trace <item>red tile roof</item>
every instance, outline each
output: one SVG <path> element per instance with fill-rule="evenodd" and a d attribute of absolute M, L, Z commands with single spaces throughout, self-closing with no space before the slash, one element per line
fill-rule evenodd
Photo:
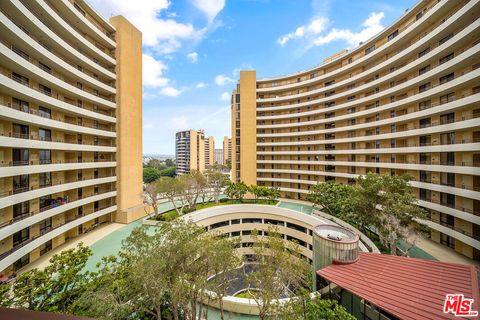
<path fill-rule="evenodd" d="M 466 265 L 371 253 L 360 253 L 357 261 L 347 265 L 334 264 L 317 271 L 318 275 L 377 306 L 393 315 L 402 319 L 459 319 L 452 315 L 444 314 L 443 309 L 446 294 L 463 293 L 465 297 L 474 299 L 473 309 L 479 311 L 479 286 L 476 267 L 471 265 Z M 467 319 L 475 319 L 471 317 Z"/>

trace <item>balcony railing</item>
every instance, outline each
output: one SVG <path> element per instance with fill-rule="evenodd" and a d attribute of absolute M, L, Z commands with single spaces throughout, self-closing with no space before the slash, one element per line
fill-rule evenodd
<path fill-rule="evenodd" d="M 51 204 L 32 211 L 30 212 L 24 213 L 14 218 L 4 222 L 0 223 L 0 229 L 13 224 L 19 221 L 21 221 L 27 218 L 37 214 L 54 208 L 63 206 L 63 205 L 83 199 L 115 191 L 116 190 L 106 190 L 102 192 L 92 193 L 87 195 L 81 196 L 76 199 L 70 200 L 67 194 L 64 194 L 62 201 L 55 200 L 56 202 Z"/>
<path fill-rule="evenodd" d="M 76 220 L 84 216 L 85 215 L 78 215 L 73 218 L 66 220 L 62 223 L 56 226 L 49 229 L 47 228 L 43 234 L 41 233 L 15 246 L 11 249 L 7 251 L 0 254 L 0 260 L 1 260 L 28 244 L 40 237 L 67 224 Z M 98 209 L 97 211 L 93 212 L 94 213 L 115 205 L 116 204 L 112 204 Z"/>
<path fill-rule="evenodd" d="M 45 160 L 17 161 L 0 161 L 0 167 L 8 167 L 17 166 L 34 165 L 55 164 L 73 164 L 78 163 L 76 164 L 87 163 L 108 162 L 115 162 L 115 160 L 105 159 L 94 159 L 90 160 L 85 160 L 81 161 L 75 160 Z"/>
<path fill-rule="evenodd" d="M 85 123 L 79 123 L 76 121 L 68 120 L 64 118 L 58 117 L 54 118 L 49 114 L 44 112 L 31 109 L 24 106 L 13 103 L 7 103 L 6 107 L 19 111 L 37 116 L 41 117 L 64 123 L 67 123 L 82 127 L 96 129 L 109 132 L 116 132 L 110 126 L 101 124 L 97 126 L 84 124 Z M 98 112 L 99 110 L 95 111 Z M 107 115 L 109 114 L 104 114 Z"/>
<path fill-rule="evenodd" d="M 30 135 L 12 132 L 7 133 L 1 132 L 0 131 L 0 136 L 6 136 L 14 138 L 19 138 L 23 139 L 41 141 L 45 141 L 59 143 L 75 144 L 91 146 L 99 146 L 112 147 L 116 147 L 116 143 L 114 142 L 110 143 L 106 143 L 102 141 L 99 141 L 99 143 L 87 143 L 83 142 L 83 140 L 76 143 L 63 139 L 53 139 L 50 137 L 43 137 L 36 135 L 34 135 L 30 134 Z"/>
<path fill-rule="evenodd" d="M 93 177 L 84 177 L 80 179 L 74 179 L 62 181 L 60 180 L 55 182 L 48 186 L 47 187 L 55 186 L 59 186 L 65 184 L 84 181 L 89 180 L 93 180 L 112 177 L 113 177 L 117 176 L 113 174 L 109 175 L 102 175 L 95 178 Z M 38 186 L 29 186 L 31 187 L 27 187 L 15 188 L 9 191 L 5 191 L 1 193 L 0 194 L 0 198 L 1 198 L 13 195 L 11 194 L 16 194 L 25 192 L 30 191 L 42 189 L 42 187 Z"/>

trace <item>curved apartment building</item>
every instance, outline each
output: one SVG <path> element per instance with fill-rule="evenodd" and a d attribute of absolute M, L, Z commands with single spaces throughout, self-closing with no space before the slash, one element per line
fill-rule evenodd
<path fill-rule="evenodd" d="M 0 2 L 0 273 L 7 274 L 14 272 L 70 239 L 88 231 L 101 223 L 113 221 L 125 223 L 143 214 L 141 158 L 142 152 L 141 33 L 122 16 L 112 17 L 109 22 L 104 20 L 83 0 L 6 0 Z"/>
<path fill-rule="evenodd" d="M 345 50 L 325 60 L 321 66 L 289 75 L 266 79 L 256 79 L 256 71 L 242 71 L 237 87 L 232 96 L 232 174 L 234 179 L 245 183 L 280 187 L 284 197 L 302 199 L 308 194 L 309 187 L 319 182 L 331 180 L 350 184 L 356 176 L 371 172 L 390 175 L 407 173 L 413 177 L 412 183 L 421 205 L 430 212 L 430 220 L 423 222 L 431 228 L 431 238 L 474 260 L 480 259 L 480 0 L 454 1 L 421 0 L 395 22 L 374 37 L 352 50 Z"/>

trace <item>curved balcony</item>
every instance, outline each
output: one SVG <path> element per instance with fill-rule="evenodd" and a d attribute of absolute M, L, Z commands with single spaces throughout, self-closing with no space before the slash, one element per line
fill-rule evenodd
<path fill-rule="evenodd" d="M 0 145 L 3 147 L 19 148 L 40 149 L 79 151 L 104 152 L 116 152 L 116 147 L 106 144 L 105 146 L 92 144 L 88 144 L 68 143 L 61 139 L 43 140 L 36 136 L 19 135 L 11 132 L 8 133 L 0 132 Z"/>
<path fill-rule="evenodd" d="M 0 72 L 0 86 L 5 93 L 14 96 L 36 103 L 40 105 L 54 109 L 61 109 L 79 116 L 92 118 L 114 123 L 116 122 L 116 118 L 111 116 L 110 114 L 103 114 L 100 110 L 92 111 L 77 106 L 76 102 L 69 99 L 58 97 L 52 97 L 52 95 L 47 92 L 42 91 L 40 88 L 34 87 L 28 83 L 22 81 L 11 74 Z"/>
<path fill-rule="evenodd" d="M 48 5 L 45 1 L 41 0 L 30 1 L 20 0 L 28 9 L 38 17 L 41 16 L 43 22 L 49 29 L 60 37 L 64 39 L 68 38 L 69 42 L 74 42 L 81 46 L 80 51 L 86 50 L 91 56 L 95 56 L 103 62 L 101 63 L 115 65 L 116 63 L 115 56 L 108 51 L 106 52 L 102 50 L 100 45 L 98 47 L 93 43 L 88 40 L 62 18 L 62 14 L 58 12 L 53 8 Z M 55 24 L 56 29 L 51 27 L 52 24 Z"/>
<path fill-rule="evenodd" d="M 69 202 L 56 206 L 51 206 L 30 212 L 9 221 L 0 224 L 0 240 L 1 240 L 19 231 L 43 220 L 87 204 L 117 196 L 116 190 L 102 193 L 89 195 L 82 197 L 77 200 Z"/>
<path fill-rule="evenodd" d="M 35 39 L 32 38 L 19 27 L 13 23 L 0 11 L 0 31 L 4 34 L 6 39 L 9 39 L 10 43 L 14 43 L 24 48 L 29 48 L 28 52 L 33 56 L 37 56 L 45 59 L 45 63 L 49 64 L 61 72 L 70 76 L 77 81 L 86 82 L 90 85 L 101 89 L 113 94 L 117 91 L 111 81 L 101 81 L 93 77 L 82 70 L 79 70 L 77 65 L 63 57 L 58 53 L 43 45 Z M 4 40 L 2 41 L 11 47 L 9 43 Z"/>
<path fill-rule="evenodd" d="M 105 161 L 87 162 L 65 161 L 61 161 L 57 160 L 47 164 L 31 161 L 19 166 L 16 162 L 0 162 L 0 178 L 9 177 L 19 175 L 32 174 L 46 172 L 52 172 L 74 170 L 81 170 L 101 168 L 107 168 L 116 167 L 117 163 L 116 161 Z"/>
<path fill-rule="evenodd" d="M 438 201 L 431 199 L 430 201 L 418 200 L 418 205 L 423 207 L 450 215 L 475 224 L 480 225 L 480 212 L 472 210 L 468 208 L 465 208 L 461 206 L 449 206 L 442 204 Z"/>
<path fill-rule="evenodd" d="M 8 119 L 9 121 L 26 123 L 32 125 L 55 129 L 72 133 L 79 133 L 99 136 L 111 138 L 116 138 L 116 132 L 111 130 L 103 130 L 89 126 L 84 124 L 80 125 L 65 121 L 65 119 L 61 118 L 56 119 L 46 118 L 36 111 L 23 109 L 19 106 L 12 106 L 9 102 L 8 106 L 0 105 L 0 118 Z"/>
<path fill-rule="evenodd" d="M 478 118 L 472 118 L 447 124 L 441 124 L 439 123 L 429 127 L 416 129 L 411 129 L 404 131 L 392 133 L 386 133 L 352 137 L 335 139 L 318 140 L 308 141 L 273 142 L 261 142 L 257 143 L 257 146 L 285 146 L 292 145 L 296 146 L 303 145 L 318 145 L 333 144 L 372 141 L 410 137 L 458 130 L 478 127 Z M 310 135 L 310 132 L 295 132 L 290 134 L 286 134 L 283 136 L 291 136 Z M 474 142 L 464 138 L 461 143 L 467 143 Z M 432 143 L 434 146 L 441 143 L 434 139 Z M 282 137 L 280 134 L 274 137 Z M 257 136 L 262 137 L 262 134 Z"/>
<path fill-rule="evenodd" d="M 440 172 L 445 172 L 470 175 L 480 175 L 480 167 L 474 167 L 472 163 L 459 163 L 459 165 L 443 165 L 425 164 L 409 162 L 405 163 L 377 162 L 345 161 L 329 161 L 317 160 L 313 161 L 301 160 L 257 160 L 257 164 L 274 164 L 297 165 L 327 165 L 351 167 L 361 167 L 380 168 L 395 169 L 423 171 Z M 305 170 L 271 169 L 258 168 L 256 172 L 263 172 L 305 174 L 311 174 L 311 171 Z"/>
<path fill-rule="evenodd" d="M 425 189 L 433 191 L 442 192 L 448 193 L 471 199 L 480 199 L 480 191 L 476 191 L 463 188 L 461 186 L 457 187 L 453 187 L 439 184 L 414 181 L 409 182 L 412 187 Z M 279 178 L 257 177 L 257 181 L 281 182 L 286 183 L 291 183 L 307 185 L 315 185 L 319 182 L 312 180 L 307 180 L 284 178 Z M 335 177 L 352 178 L 357 178 L 360 174 L 354 174 L 338 172 L 312 171 L 308 174 L 312 175 L 329 176 Z"/>
<path fill-rule="evenodd" d="M 31 190 L 19 193 L 14 194 L 13 195 L 11 191 L 6 193 L 0 194 L 0 209 L 2 209 L 15 204 L 48 195 L 66 191 L 68 190 L 81 188 L 96 185 L 107 183 L 115 182 L 118 178 L 115 176 L 109 176 L 107 177 L 101 177 L 93 179 L 84 180 L 80 180 L 72 182 L 68 182 L 64 183 L 61 181 L 54 185 L 48 187 L 38 188 L 32 188 Z"/>
<path fill-rule="evenodd" d="M 374 90 L 376 86 L 387 85 L 393 79 L 404 76 L 421 67 L 427 62 L 433 59 L 437 59 L 449 52 L 460 46 L 464 46 L 469 44 L 468 40 L 471 35 L 478 31 L 480 27 L 480 18 L 477 21 L 469 25 L 443 44 L 437 47 L 424 56 L 413 61 L 384 76 L 356 87 L 350 90 L 343 91 L 323 99 L 323 100 L 328 101 L 333 99 L 342 98 L 348 95 L 359 95 L 366 92 Z M 294 100 L 314 95 L 323 94 L 329 91 L 342 88 L 346 86 L 375 75 L 375 70 L 381 66 L 385 68 L 394 64 L 384 62 L 366 71 L 329 86 L 297 94 L 280 96 L 275 98 L 271 98 L 257 99 L 257 102 L 262 103 L 278 102 L 284 100 Z M 285 109 L 287 106 L 273 107 L 266 106 L 261 109 L 268 111 Z M 419 78 L 427 77 L 429 73 L 426 73 Z M 293 104 L 287 105 L 292 107 Z"/>
<path fill-rule="evenodd" d="M 344 149 L 329 150 L 321 149 L 323 150 L 303 151 L 257 151 L 257 154 L 264 155 L 288 155 L 292 154 L 296 155 L 303 154 L 301 155 L 339 154 L 343 155 L 356 154 L 402 154 L 428 152 L 445 152 L 445 145 L 441 145 L 419 146 L 421 145 L 416 143 L 414 144 L 408 144 L 402 147 L 386 148 L 380 148 L 352 149 L 348 148 Z M 462 141 L 462 143 L 450 144 L 448 146 L 448 152 L 461 152 L 480 151 L 480 143 L 471 141 Z M 291 145 L 289 142 L 287 146 Z"/>
<path fill-rule="evenodd" d="M 472 235 L 473 234 L 468 233 L 461 229 L 452 227 L 448 225 L 444 225 L 433 222 L 435 221 L 423 220 L 419 220 L 417 221 L 429 227 L 434 230 L 435 230 L 459 240 L 468 245 L 480 250 L 480 237 Z"/>
<path fill-rule="evenodd" d="M 66 20 L 71 21 L 76 21 L 80 22 L 75 26 L 81 31 L 86 33 L 93 38 L 100 42 L 104 45 L 114 48 L 116 44 L 112 36 L 108 34 L 103 32 L 96 26 L 91 22 L 82 14 L 77 10 L 75 8 L 72 3 L 67 0 L 61 0 L 57 1 L 52 1 L 51 4 L 64 15 Z M 115 31 L 114 27 L 108 22 L 102 18 L 98 14 L 97 16 L 101 21 L 103 26 L 111 33 Z M 85 4 L 87 2 L 82 2 Z"/>
<path fill-rule="evenodd" d="M 70 83 L 62 80 L 43 70 L 39 67 L 32 63 L 30 59 L 17 54 L 3 43 L 0 42 L 0 54 L 5 63 L 11 67 L 15 66 L 15 70 L 21 70 L 20 72 L 28 77 L 43 83 L 51 87 L 60 92 L 67 91 L 67 94 L 92 103 L 115 109 L 116 107 L 116 103 L 107 99 L 105 96 L 96 95 L 83 89 L 78 88 Z M 25 64 L 26 60 L 30 63 Z"/>
<path fill-rule="evenodd" d="M 50 40 L 55 50 L 61 52 L 70 59 L 74 61 L 79 59 L 83 63 L 100 74 L 111 79 L 116 79 L 116 74 L 100 64 L 92 58 L 83 54 L 71 46 L 55 34 L 32 13 L 18 0 L 9 0 L 10 3 L 6 2 L 4 3 L 8 4 L 8 8 L 14 10 L 15 13 L 19 22 L 24 22 L 28 25 L 33 25 L 31 32 L 32 31 L 39 32 L 42 37 Z"/>
<path fill-rule="evenodd" d="M 416 93 L 412 96 L 404 98 L 399 101 L 397 101 L 399 106 L 407 103 L 406 99 L 420 99 L 426 96 L 432 95 L 440 91 L 445 87 L 456 86 L 479 77 L 480 69 L 474 69 L 459 76 L 453 80 L 446 83 L 431 87 L 430 89 L 419 93 L 418 86 L 423 83 L 438 78 L 440 74 L 450 72 L 462 65 L 467 66 L 471 63 L 471 57 L 477 57 L 480 52 L 480 42 L 469 49 L 447 62 L 425 73 L 421 76 L 417 76 L 398 85 L 380 92 L 351 101 L 346 102 L 332 107 L 294 113 L 265 116 L 257 116 L 258 120 L 271 120 L 293 118 L 304 116 L 318 115 L 330 112 L 353 107 L 357 107 L 369 104 L 374 104 L 377 100 L 389 98 L 391 96 L 414 89 Z M 322 99 L 289 105 L 289 107 L 296 108 L 309 105 L 313 106 L 323 102 L 331 101 L 331 98 L 320 98 Z M 348 96 L 352 93 L 349 91 L 340 93 L 343 96 Z M 336 121 L 333 116 L 329 121 Z M 259 108 L 256 113 L 264 110 Z M 374 108 L 370 110 L 378 110 Z"/>
<path fill-rule="evenodd" d="M 117 206 L 115 205 L 105 208 L 103 208 L 91 214 L 83 216 L 77 216 L 70 220 L 66 221 L 62 224 L 55 227 L 43 234 L 41 234 L 24 242 L 8 251 L 1 254 L 0 257 L 0 270 L 4 270 L 16 261 L 42 244 L 60 235 L 73 228 L 104 215 L 117 211 Z"/>

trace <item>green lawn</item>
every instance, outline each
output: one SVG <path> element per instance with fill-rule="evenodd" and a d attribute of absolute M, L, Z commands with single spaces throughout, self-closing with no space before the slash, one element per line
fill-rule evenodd
<path fill-rule="evenodd" d="M 272 205 L 276 205 L 278 201 L 276 200 L 259 199 L 255 200 L 256 199 L 245 199 L 241 200 L 222 198 L 224 199 L 220 199 L 219 203 L 215 203 L 214 201 L 203 203 L 198 203 L 193 209 L 189 210 L 184 210 L 183 214 L 186 214 L 203 209 L 218 206 L 236 204 L 259 204 Z M 171 221 L 179 216 L 175 208 L 161 213 L 157 216 L 152 218 L 153 220 L 162 221 Z"/>

